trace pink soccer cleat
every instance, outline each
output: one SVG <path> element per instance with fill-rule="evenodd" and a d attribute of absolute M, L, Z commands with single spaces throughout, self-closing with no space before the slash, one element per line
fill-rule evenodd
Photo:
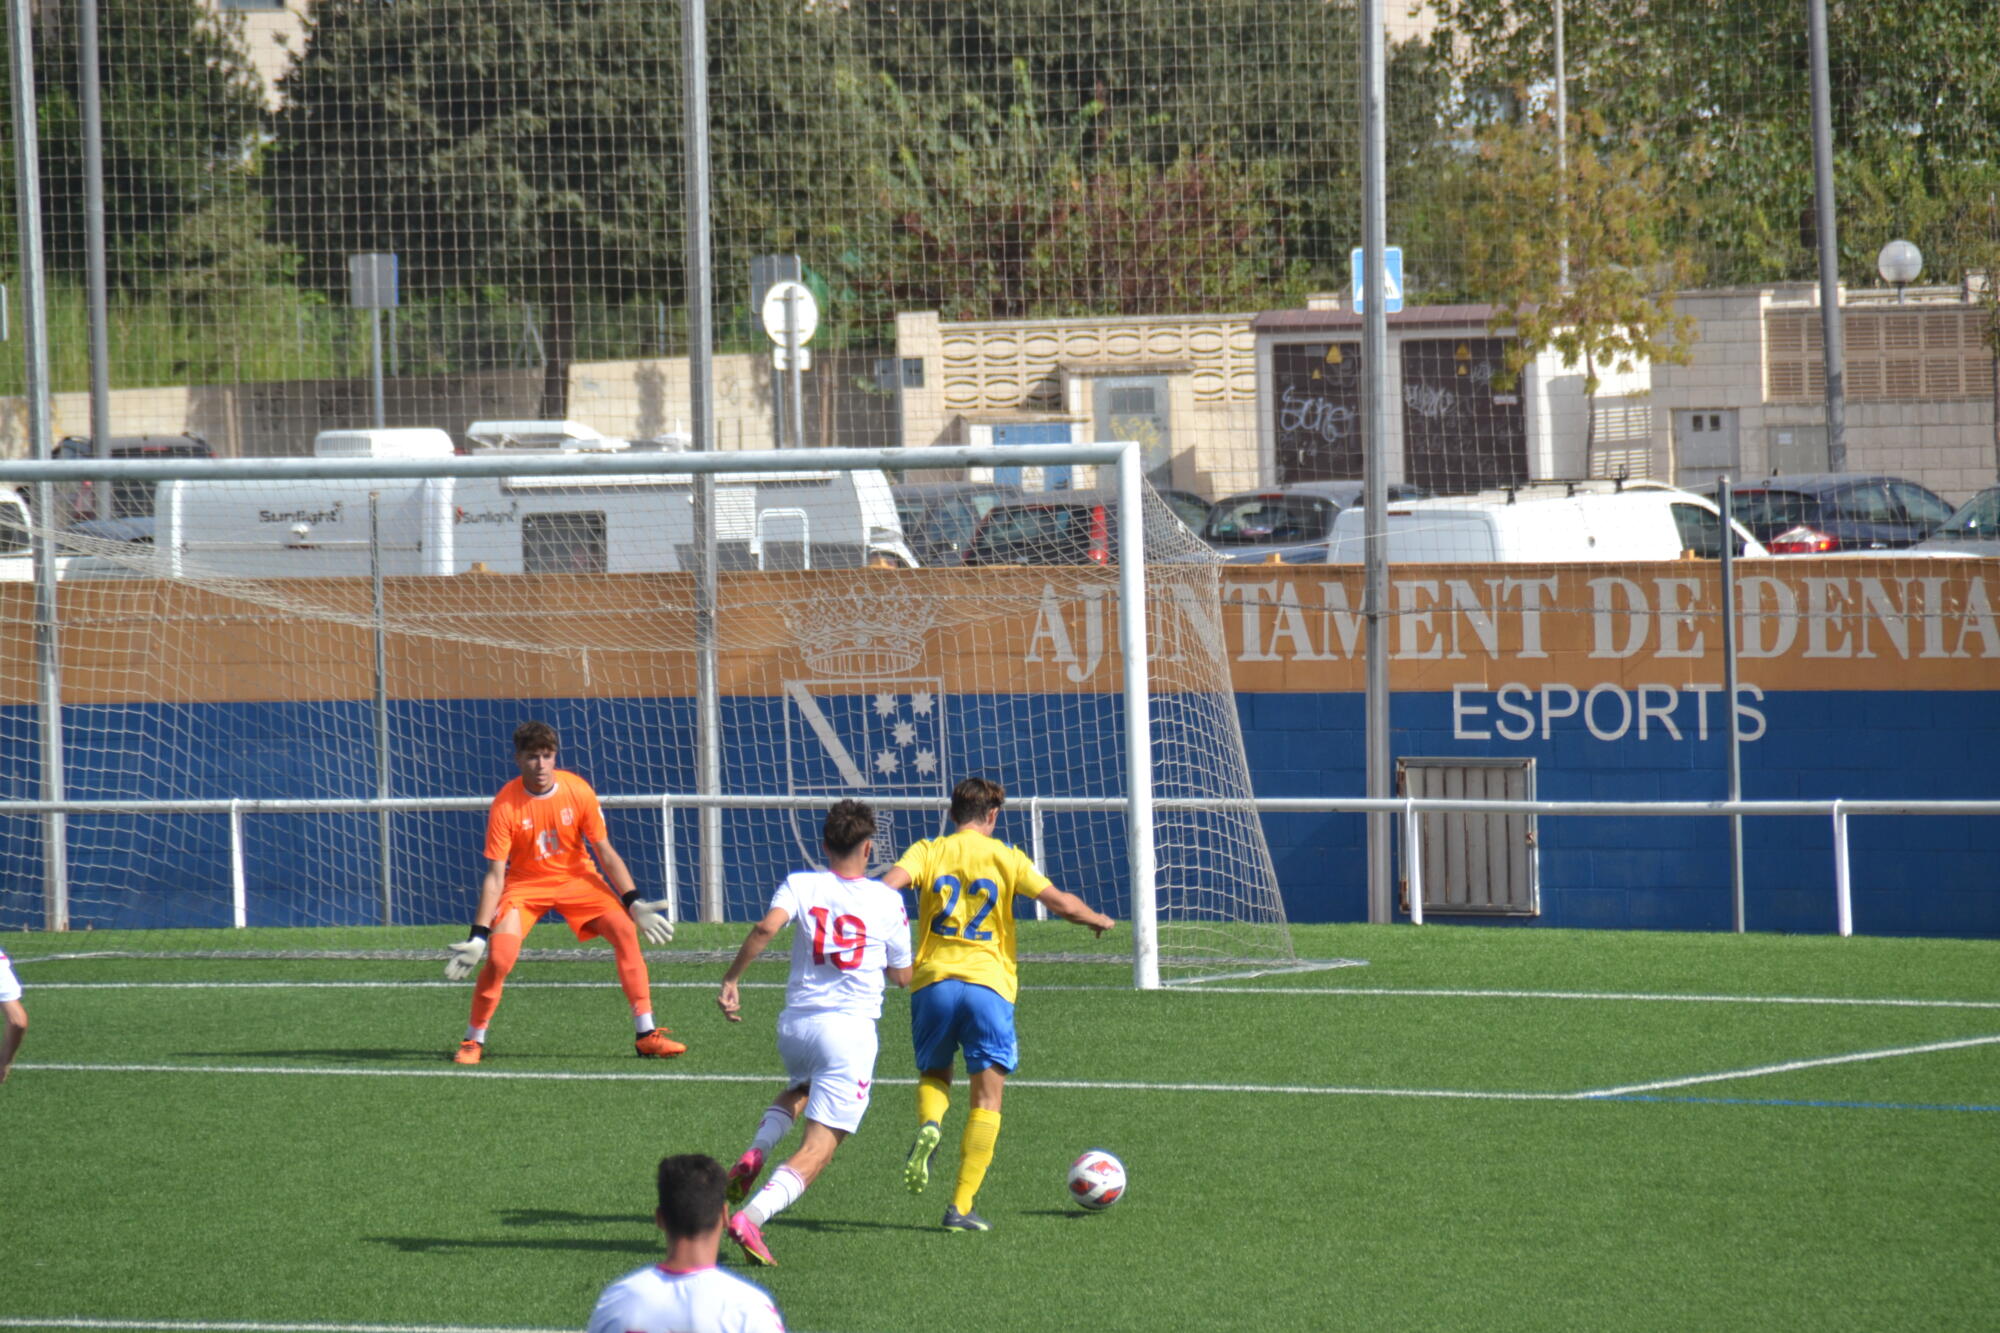
<path fill-rule="evenodd" d="M 764 1166 L 766 1156 L 762 1150 L 753 1148 L 747 1150 L 729 1170 L 726 1198 L 732 1208 L 738 1207 L 748 1199 Z"/>
<path fill-rule="evenodd" d="M 765 1243 L 759 1226 L 742 1213 L 733 1213 L 727 1222 L 727 1230 L 731 1238 L 739 1245 L 750 1260 L 761 1266 L 777 1266 L 777 1262 Z"/>

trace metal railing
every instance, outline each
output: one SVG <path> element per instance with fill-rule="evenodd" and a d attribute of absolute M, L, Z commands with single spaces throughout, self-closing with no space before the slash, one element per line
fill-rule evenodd
<path fill-rule="evenodd" d="M 1386 814 L 1401 818 L 1405 836 L 1411 924 L 1423 925 L 1423 869 L 1417 820 L 1429 813 L 1480 813 L 1615 817 L 1817 817 L 1831 819 L 1837 934 L 1853 934 L 1852 882 L 1848 821 L 1855 816 L 2000 816 L 2000 800 L 1805 799 L 1725 801 L 1584 801 L 1424 798 L 1264 797 L 1245 802 L 1259 814 L 1290 813 Z M 228 816 L 233 926 L 246 927 L 248 890 L 243 849 L 245 820 L 249 815 L 485 811 L 491 804 L 487 797 L 410 797 L 381 799 L 275 799 L 85 800 L 0 802 L 0 816 L 219 814 Z M 602 795 L 604 808 L 659 811 L 663 894 L 669 902 L 671 919 L 680 920 L 675 812 L 691 810 L 816 810 L 826 806 L 827 797 L 773 794 L 715 795 L 666 793 L 649 795 Z M 1039 864 L 1044 856 L 1043 816 L 1059 812 L 1123 812 L 1131 803 L 1120 797 L 1016 796 L 1013 804 L 1027 813 L 1031 854 Z M 935 797 L 877 796 L 869 803 L 884 810 L 937 810 L 941 820 L 949 802 Z M 1156 797 L 1156 810 L 1213 809 L 1214 802 Z M 1734 930 L 1746 929 L 1740 916 Z"/>

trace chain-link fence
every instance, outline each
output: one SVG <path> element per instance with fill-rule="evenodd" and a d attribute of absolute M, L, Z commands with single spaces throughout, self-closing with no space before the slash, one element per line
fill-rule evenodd
<path fill-rule="evenodd" d="M 1203 494 L 1356 471 L 1339 429 L 1351 248 L 1359 243 L 1357 5 L 1309 0 L 990 0 L 904 3 L 722 0 L 706 7 L 720 446 L 761 446 L 781 437 L 784 385 L 759 322 L 752 264 L 805 281 L 822 311 L 804 396 L 814 444 L 926 444 L 1056 415 L 1077 439 L 1137 433 L 1157 442 L 1156 481 Z M 612 434 L 672 434 L 688 417 L 681 8 L 652 0 L 97 0 L 110 436 L 193 431 L 221 453 L 303 453 L 317 428 L 365 424 L 371 351 L 366 312 L 349 309 L 348 256 L 395 253 L 402 290 L 383 342 L 389 419 L 459 432 L 477 417 L 577 417 Z M 1435 490 L 1591 471 L 1693 481 L 1805 469 L 1827 453 L 1811 329 L 1788 320 L 1817 301 L 1807 5 L 1689 0 L 1630 8 L 1447 0 L 1389 10 L 1387 197 L 1406 310 L 1456 308 L 1432 347 L 1401 355 L 1406 402 L 1467 405 L 1443 430 L 1414 413 L 1390 467 Z M 1831 8 L 1830 62 L 1839 273 L 1858 316 L 1849 432 L 1849 463 L 1924 480 L 1954 503 L 1993 478 L 1995 257 L 2000 254 L 2000 38 L 1985 0 L 1895 0 Z M 57 436 L 90 434 L 89 258 L 79 0 L 32 6 Z M 1308 430 L 1286 429 L 1283 368 L 1251 333 L 1255 316 L 1292 311 L 1318 363 Z M 1914 298 L 1935 320 L 1892 321 L 1877 252 L 1898 237 L 1922 251 Z M 0 357 L 0 393 L 21 393 L 20 357 Z M 7 265 L 15 264 L 13 195 L 0 202 Z M 27 447 L 17 406 L 5 446 Z"/>

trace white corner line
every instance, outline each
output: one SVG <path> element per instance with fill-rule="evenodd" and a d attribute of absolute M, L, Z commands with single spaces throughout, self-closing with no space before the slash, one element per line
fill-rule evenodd
<path fill-rule="evenodd" d="M 1571 1099 L 1580 1100 L 1599 1099 L 1676 1088 L 1759 1077 L 1808 1069 L 1989 1045 L 2000 1044 L 2000 1034 L 1788 1062 L 1745 1069 L 1662 1080 L 1610 1088 L 1587 1090 L 1566 1095 Z"/>

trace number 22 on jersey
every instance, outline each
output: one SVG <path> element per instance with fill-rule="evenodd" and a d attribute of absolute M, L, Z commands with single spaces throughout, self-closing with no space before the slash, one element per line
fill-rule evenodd
<path fill-rule="evenodd" d="M 930 930 L 934 935 L 955 937 L 970 941 L 984 941 L 993 939 L 993 932 L 983 926 L 997 902 L 998 887 L 992 880 L 984 878 L 975 879 L 968 888 L 955 876 L 945 875 L 934 880 L 933 889 L 943 901 L 943 907 L 931 917 Z"/>

